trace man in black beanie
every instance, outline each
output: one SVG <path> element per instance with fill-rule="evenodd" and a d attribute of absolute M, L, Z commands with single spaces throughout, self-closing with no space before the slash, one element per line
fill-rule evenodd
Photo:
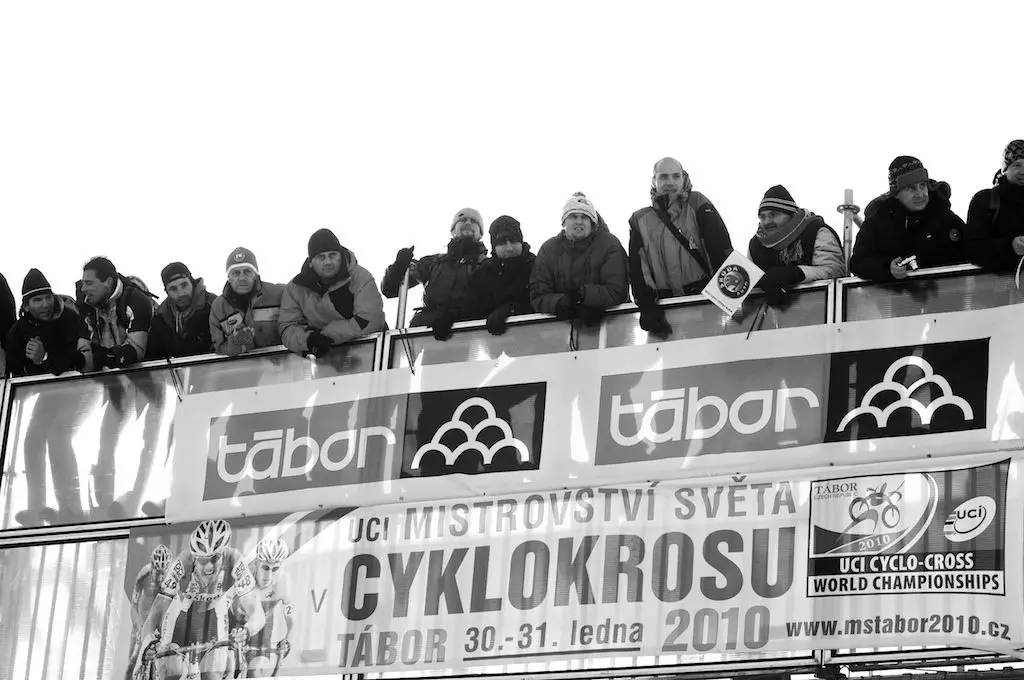
<path fill-rule="evenodd" d="M 146 358 L 151 360 L 199 355 L 212 352 L 212 342 L 209 319 L 212 302 L 216 299 L 215 295 L 207 291 L 202 278 L 194 278 L 187 266 L 180 262 L 173 262 L 162 268 L 161 278 L 167 297 L 159 306 L 154 315 L 150 332 Z"/>
<path fill-rule="evenodd" d="M 282 296 L 279 327 L 283 344 L 295 353 L 322 357 L 329 351 L 331 346 L 386 329 L 381 295 L 371 274 L 357 263 L 354 253 L 343 247 L 333 232 L 327 229 L 320 229 L 310 237 L 307 249 L 308 256 L 298 274 L 288 283 Z"/>
<path fill-rule="evenodd" d="M 930 181 L 928 173 L 920 160 L 910 156 L 899 156 L 889 165 L 889 190 L 887 198 L 865 211 L 866 218 L 859 232 L 850 261 L 850 270 L 855 276 L 874 281 L 890 281 L 904 279 L 912 269 L 966 263 L 964 221 L 952 212 L 947 192 L 933 191 L 940 185 Z"/>
<path fill-rule="evenodd" d="M 33 268 L 26 274 L 22 291 L 22 306 L 20 316 L 8 333 L 6 342 L 8 374 L 15 376 L 49 374 L 58 375 L 72 370 L 85 371 L 85 355 L 82 350 L 88 348 L 88 343 L 80 338 L 82 322 L 74 302 L 70 297 L 54 295 L 48 280 L 39 270 Z"/>
<path fill-rule="evenodd" d="M 493 221 L 489 229 L 492 254 L 471 276 L 473 297 L 466 318 L 486 318 L 488 331 L 495 335 L 504 334 L 507 328 L 507 320 L 510 316 L 533 313 L 530 297 L 529 282 L 536 256 L 530 251 L 530 245 L 524 241 L 520 223 L 512 217 L 503 215 Z"/>
<path fill-rule="evenodd" d="M 809 211 L 798 207 L 789 191 L 780 184 L 768 189 L 758 208 L 759 225 L 755 236 L 749 242 L 749 257 L 765 273 L 757 285 L 765 294 L 765 300 L 772 305 L 779 305 L 785 292 L 799 283 L 838 278 L 846 275 L 846 267 L 841 242 L 837 234 L 820 217 Z"/>
<path fill-rule="evenodd" d="M 43 389 L 27 418 L 28 423 L 23 440 L 24 461 L 27 496 L 25 509 L 15 512 L 15 520 L 23 526 L 37 526 L 42 523 L 63 524 L 85 521 L 86 517 L 82 509 L 80 480 L 71 437 L 80 423 L 75 394 Z M 6 343 L 8 373 L 15 377 L 50 373 L 60 375 L 68 371 L 85 369 L 89 343 L 80 337 L 82 323 L 73 298 L 55 295 L 45 276 L 37 269 L 31 269 L 23 281 L 21 315 L 8 333 Z M 48 455 L 58 509 L 46 508 L 46 465 Z"/>

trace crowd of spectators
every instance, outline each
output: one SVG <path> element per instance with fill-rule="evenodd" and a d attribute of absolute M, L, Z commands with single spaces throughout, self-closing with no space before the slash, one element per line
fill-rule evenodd
<path fill-rule="evenodd" d="M 282 344 L 295 353 L 322 357 L 333 346 L 386 329 L 382 297 L 396 298 L 404 286 L 424 285 L 423 306 L 415 311 L 410 326 L 428 326 L 439 341 L 449 338 L 456 321 L 485 320 L 490 333 L 504 334 L 509 317 L 535 312 L 597 325 L 607 309 L 633 299 L 640 310 L 640 328 L 662 338 L 673 333 L 658 300 L 699 293 L 734 249 L 727 226 L 709 198 L 695 189 L 680 161 L 664 157 L 653 166 L 649 204 L 630 216 L 628 249 L 613 235 L 591 199 L 576 192 L 563 205 L 560 230 L 533 253 L 517 220 L 504 214 L 489 224 L 490 257 L 484 239 L 485 222 L 477 209 L 465 208 L 455 213 L 445 251 L 416 259 L 412 247 L 400 249 L 378 287 L 373 277 L 330 230 L 322 229 L 310 236 L 306 261 L 287 285 L 262 281 L 256 255 L 245 247 L 235 248 L 226 259 L 224 288 L 214 296 L 183 262 L 170 262 L 160 273 L 166 298 L 160 303 L 140 279 L 122 274 L 108 258 L 96 257 L 86 262 L 74 298 L 54 293 L 42 271 L 32 268 L 24 279 L 20 309 L 6 281 L 0 275 L 0 331 L 6 339 L 6 373 L 11 376 L 120 368 L 146 360 L 214 353 L 233 355 Z M 971 262 L 990 268 L 1013 271 L 1024 257 L 1024 139 L 1008 144 L 992 187 L 978 192 L 971 201 L 966 223 L 950 209 L 950 185 L 933 179 L 918 158 L 899 155 L 888 168 L 889 191 L 869 203 L 849 263 L 850 273 L 874 281 L 900 281 L 913 269 Z M 767 304 L 778 305 L 800 283 L 846 276 L 847 268 L 840 238 L 822 217 L 799 205 L 783 185 L 768 188 L 758 208 L 759 227 L 746 252 L 765 273 L 758 283 Z"/>

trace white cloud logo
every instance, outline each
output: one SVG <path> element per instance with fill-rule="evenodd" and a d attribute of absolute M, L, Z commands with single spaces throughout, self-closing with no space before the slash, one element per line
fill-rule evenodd
<path fill-rule="evenodd" d="M 855 408 L 845 415 L 839 424 L 836 432 L 841 432 L 857 417 L 863 415 L 873 416 L 878 427 L 885 427 L 891 415 L 900 408 L 910 408 L 918 414 L 923 425 L 929 425 L 936 410 L 944 406 L 952 405 L 958 407 L 966 420 L 974 419 L 974 412 L 969 403 L 961 397 L 954 395 L 948 382 L 944 377 L 935 373 L 929 362 L 921 357 L 910 355 L 898 359 L 891 364 L 886 371 L 882 381 L 870 388 L 861 401 L 861 405 Z M 907 387 L 894 381 L 898 369 L 915 365 L 923 372 L 923 376 Z M 916 390 L 928 384 L 935 384 L 939 389 L 942 395 L 927 405 L 911 396 Z M 877 396 L 889 391 L 896 392 L 898 399 L 883 409 L 871 404 Z"/>
<path fill-rule="evenodd" d="M 527 446 L 521 441 L 515 438 L 509 423 L 498 417 L 492 404 L 482 397 L 471 397 L 463 402 L 456 408 L 451 420 L 440 427 L 429 443 L 425 444 L 418 449 L 411 462 L 411 469 L 418 469 L 422 458 L 426 453 L 437 452 L 443 454 L 446 466 L 452 466 L 465 451 L 479 451 L 485 465 L 490 464 L 493 458 L 500 450 L 510 447 L 517 451 L 520 463 L 528 461 L 530 456 Z M 465 413 L 474 406 L 484 409 L 486 417 L 474 427 L 463 421 Z M 500 429 L 502 438 L 489 447 L 477 440 L 482 433 L 491 427 Z M 464 434 L 466 441 L 457 446 L 454 450 L 442 443 L 442 438 L 451 431 L 457 431 Z"/>

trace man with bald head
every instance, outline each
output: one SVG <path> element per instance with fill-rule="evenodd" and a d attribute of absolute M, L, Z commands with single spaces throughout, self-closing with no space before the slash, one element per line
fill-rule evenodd
<path fill-rule="evenodd" d="M 663 311 L 657 304 L 657 299 L 699 294 L 733 249 L 728 231 L 720 215 L 708 198 L 693 189 L 689 176 L 677 159 L 666 157 L 655 163 L 651 184 L 651 205 L 635 212 L 630 219 L 629 263 L 631 284 L 635 301 L 641 311 L 640 327 L 654 335 L 667 336 L 672 332 Z"/>

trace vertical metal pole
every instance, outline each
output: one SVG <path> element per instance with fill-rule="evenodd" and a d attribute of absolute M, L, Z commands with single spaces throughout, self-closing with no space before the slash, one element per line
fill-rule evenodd
<path fill-rule="evenodd" d="M 403 280 L 399 290 L 397 316 L 396 321 L 396 329 L 405 329 L 407 302 L 407 297 L 409 285 L 409 273 L 407 268 L 404 274 Z"/>
<path fill-rule="evenodd" d="M 850 258 L 852 254 L 852 249 L 853 239 L 852 235 L 853 221 L 853 214 L 849 207 L 853 205 L 853 189 L 846 189 L 844 193 L 844 206 L 847 208 L 843 211 L 844 215 L 843 236 L 843 249 L 845 261 L 848 270 Z"/>

